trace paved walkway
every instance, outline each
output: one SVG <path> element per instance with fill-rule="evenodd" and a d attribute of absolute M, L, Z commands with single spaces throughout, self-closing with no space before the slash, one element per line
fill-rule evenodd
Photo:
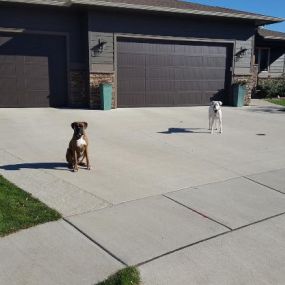
<path fill-rule="evenodd" d="M 285 284 L 285 249 L 284 245 L 285 225 L 285 160 L 284 156 L 285 126 L 284 108 L 256 100 L 251 107 L 237 108 L 224 107 L 224 134 L 210 135 L 207 129 L 207 107 L 175 108 L 121 109 L 109 111 L 40 109 L 0 109 L 0 124 L 3 135 L 0 142 L 0 173 L 47 204 L 64 214 L 63 220 L 38 226 L 0 239 L 0 284 L 94 284 L 126 265 L 138 265 L 145 285 L 226 284 Z M 89 124 L 90 151 L 93 170 L 80 169 L 78 173 L 68 172 L 64 160 L 65 150 L 72 133 L 70 123 L 75 120 L 86 120 Z"/>

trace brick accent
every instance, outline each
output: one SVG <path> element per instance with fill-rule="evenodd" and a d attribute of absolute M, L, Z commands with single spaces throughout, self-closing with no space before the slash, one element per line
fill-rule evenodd
<path fill-rule="evenodd" d="M 87 72 L 85 71 L 78 70 L 77 70 L 70 71 L 71 90 L 70 91 L 69 106 L 72 107 L 87 107 L 88 105 L 88 79 Z"/>
<path fill-rule="evenodd" d="M 235 75 L 234 78 L 234 82 L 237 81 L 244 81 L 248 82 L 246 84 L 247 93 L 244 99 L 244 103 L 247 107 L 250 104 L 252 96 L 255 92 L 257 84 L 257 70 L 258 72 L 257 66 L 253 66 L 252 74 L 250 75 Z"/>
<path fill-rule="evenodd" d="M 108 83 L 112 85 L 113 89 L 112 108 L 115 108 L 115 97 L 114 78 L 114 74 L 112 73 L 90 73 L 90 97 L 89 104 L 90 108 L 97 109 L 101 108 L 100 107 L 100 92 L 99 87 L 101 83 Z"/>

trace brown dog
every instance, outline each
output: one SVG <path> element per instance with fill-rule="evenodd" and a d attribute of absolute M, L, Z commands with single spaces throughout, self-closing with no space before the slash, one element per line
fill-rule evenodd
<path fill-rule="evenodd" d="M 78 165 L 82 166 L 86 166 L 89 171 L 91 168 L 89 160 L 88 149 L 88 139 L 85 131 L 88 125 L 87 122 L 74 122 L 70 125 L 74 131 L 74 133 L 66 153 L 66 158 L 68 165 L 68 167 L 74 171 L 78 171 Z M 86 158 L 86 164 L 82 161 Z"/>

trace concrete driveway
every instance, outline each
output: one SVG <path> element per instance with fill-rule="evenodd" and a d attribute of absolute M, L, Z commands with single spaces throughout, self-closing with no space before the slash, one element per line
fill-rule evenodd
<path fill-rule="evenodd" d="M 285 250 L 284 246 L 285 224 L 285 143 L 285 108 L 257 101 L 253 106 L 241 108 L 223 107 L 225 133 L 210 135 L 207 126 L 207 107 L 119 109 L 106 112 L 90 110 L 48 109 L 0 109 L 1 138 L 0 143 L 0 173 L 47 204 L 63 214 L 64 220 L 27 230 L 0 240 L 0 251 L 7 247 L 6 243 L 15 244 L 17 239 L 22 240 L 23 255 L 30 255 L 29 251 L 24 251 L 26 239 L 34 240 L 34 251 L 41 252 L 32 257 L 43 266 L 35 271 L 35 277 L 26 277 L 30 284 L 37 284 L 38 278 L 45 275 L 50 264 L 43 257 L 50 253 L 41 240 L 45 235 L 52 236 L 53 247 L 63 254 L 58 264 L 66 262 L 69 266 L 54 270 L 60 277 L 52 282 L 62 284 L 91 284 L 103 279 L 107 275 L 125 265 L 139 265 L 145 285 L 166 284 L 283 284 L 285 280 Z M 90 154 L 93 170 L 80 169 L 78 173 L 67 171 L 65 163 L 65 151 L 72 134 L 71 121 L 82 120 L 89 122 Z M 87 260 L 95 262 L 93 274 L 88 266 L 83 267 L 71 279 L 69 269 L 78 266 L 76 256 L 88 252 Z M 53 235 L 61 231 L 63 236 L 74 235 L 74 241 L 63 245 Z M 3 284 L 26 284 L 19 281 L 12 282 L 9 277 L 14 271 L 1 263 L 6 273 Z M 75 251 L 73 257 L 66 258 L 63 253 L 76 246 L 77 242 L 85 249 Z M 6 253 L 8 264 L 18 249 L 11 248 L 12 252 Z M 89 246 L 94 252 L 94 256 L 88 251 Z M 47 280 L 44 284 L 55 284 Z M 22 265 L 23 272 L 28 269 Z M 24 277 L 17 271 L 20 279 Z"/>

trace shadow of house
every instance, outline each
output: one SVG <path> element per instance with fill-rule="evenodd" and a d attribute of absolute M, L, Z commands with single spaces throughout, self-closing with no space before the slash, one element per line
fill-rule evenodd
<path fill-rule="evenodd" d="M 245 109 L 245 111 L 252 112 L 262 112 L 274 114 L 278 114 L 283 113 L 285 112 L 285 108 L 283 108 L 279 106 L 267 106 L 263 107 L 254 107 L 247 109 Z"/>

